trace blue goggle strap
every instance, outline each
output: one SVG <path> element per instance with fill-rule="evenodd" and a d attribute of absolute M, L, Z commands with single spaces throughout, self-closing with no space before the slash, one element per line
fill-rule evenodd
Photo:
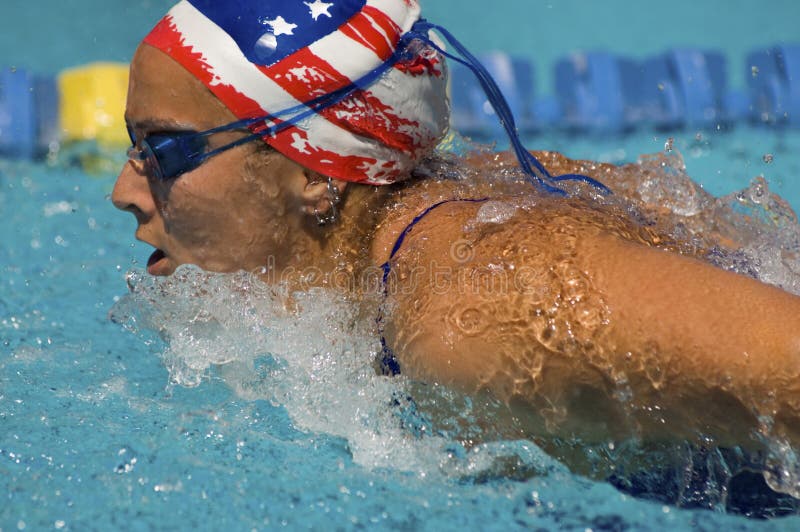
<path fill-rule="evenodd" d="M 565 191 L 555 185 L 559 182 L 572 180 L 586 183 L 608 194 L 612 193 L 605 185 L 591 177 L 580 174 L 566 174 L 553 176 L 536 157 L 525 148 L 519 136 L 515 120 L 506 99 L 490 74 L 478 59 L 446 29 L 421 18 L 404 38 L 415 38 L 424 42 L 446 57 L 465 66 L 475 75 L 507 134 L 522 169 L 534 185 L 549 192 L 564 195 Z M 461 57 L 448 53 L 429 37 L 429 33 L 432 29 L 442 35 Z"/>

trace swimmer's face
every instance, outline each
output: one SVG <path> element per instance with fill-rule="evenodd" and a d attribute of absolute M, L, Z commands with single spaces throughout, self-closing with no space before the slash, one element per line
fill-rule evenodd
<path fill-rule="evenodd" d="M 150 175 L 141 163 L 129 161 L 122 170 L 113 189 L 112 200 L 117 208 L 133 213 L 138 223 L 136 238 L 157 248 L 148 262 L 148 271 L 155 275 L 170 275 L 180 264 L 194 264 L 210 271 L 227 272 L 241 270 L 253 271 L 272 262 L 279 266 L 286 257 L 293 231 L 299 223 L 300 195 L 307 180 L 302 167 L 276 152 L 271 152 L 257 140 L 226 151 L 209 159 L 197 168 L 170 180 L 162 181 Z M 132 62 L 126 114 L 126 121 L 138 140 L 151 134 L 184 131 L 202 131 L 233 122 L 237 119 L 204 85 L 163 52 L 143 44 L 137 51 Z M 222 146 L 247 135 L 248 131 L 228 131 L 209 137 L 209 149 Z"/>

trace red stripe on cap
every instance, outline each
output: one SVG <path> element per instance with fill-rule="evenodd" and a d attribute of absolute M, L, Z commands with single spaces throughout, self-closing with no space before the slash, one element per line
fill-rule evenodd
<path fill-rule="evenodd" d="M 387 37 L 391 40 L 393 48 L 396 46 L 403 32 L 402 28 L 388 15 L 379 9 L 373 6 L 365 5 L 361 12 L 369 17 L 385 31 Z"/>
<path fill-rule="evenodd" d="M 394 149 L 400 150 L 406 153 L 413 154 L 423 146 L 422 139 L 416 139 L 411 135 L 402 132 L 407 131 L 419 130 L 419 122 L 402 118 L 395 113 L 393 108 L 385 104 L 369 92 L 360 90 L 341 103 L 324 110 L 320 114 L 330 121 L 359 135 L 377 140 Z"/>
<path fill-rule="evenodd" d="M 177 60 L 194 75 L 196 76 L 198 72 L 207 73 L 210 68 L 203 60 L 203 54 L 200 52 L 194 52 L 191 47 L 184 44 L 184 40 L 170 14 L 161 19 L 149 34 L 144 37 L 143 42 L 157 48 Z"/>
<path fill-rule="evenodd" d="M 309 48 L 303 48 L 270 67 L 256 65 L 259 70 L 279 85 L 296 99 L 302 102 L 306 102 L 314 98 L 334 91 L 349 85 L 351 81 L 323 59 L 314 54 Z"/>
<path fill-rule="evenodd" d="M 393 54 L 403 30 L 387 15 L 373 6 L 365 6 L 362 11 L 355 15 L 347 23 L 340 27 L 340 31 L 355 41 L 376 53 L 380 59 L 385 61 Z"/>
<path fill-rule="evenodd" d="M 213 68 L 204 61 L 202 52 L 197 52 L 189 45 L 185 44 L 183 36 L 178 29 L 171 16 L 168 15 L 158 23 L 152 32 L 145 37 L 144 42 L 157 48 L 164 52 L 175 60 L 212 91 L 239 118 L 258 116 L 266 114 L 256 102 L 238 91 L 233 86 L 221 84 L 219 78 L 213 72 Z"/>
<path fill-rule="evenodd" d="M 368 90 L 359 90 L 342 102 L 322 110 L 319 114 L 332 123 L 342 128 L 372 139 L 376 139 L 393 148 L 412 153 L 420 147 L 420 143 L 413 136 L 403 133 L 403 130 L 419 130 L 419 122 L 404 119 L 396 114 L 391 106 L 385 104 Z M 303 49 L 270 67 L 258 66 L 259 70 L 271 79 L 298 101 L 307 102 L 317 97 L 348 86 L 352 81 L 337 71 L 334 67 L 308 49 Z"/>
<path fill-rule="evenodd" d="M 300 130 L 288 130 L 281 133 L 275 138 L 269 139 L 269 144 L 282 153 L 295 153 L 294 160 L 309 160 L 315 163 L 308 167 L 328 177 L 354 182 L 376 184 L 370 181 L 384 180 L 390 182 L 395 181 L 400 174 L 396 162 L 389 161 L 382 164 L 383 171 L 374 172 L 370 176 L 365 170 L 369 168 L 375 168 L 378 164 L 378 159 L 368 158 L 351 155 L 340 155 L 334 152 L 315 147 L 308 142 L 307 132 Z M 306 146 L 300 147 L 305 142 Z"/>

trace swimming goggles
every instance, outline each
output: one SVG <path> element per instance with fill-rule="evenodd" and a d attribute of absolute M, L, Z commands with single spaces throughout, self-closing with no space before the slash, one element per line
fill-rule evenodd
<path fill-rule="evenodd" d="M 252 134 L 212 150 L 208 149 L 208 137 L 216 133 L 236 129 L 240 129 L 246 125 L 236 122 L 201 132 L 192 132 L 154 133 L 137 140 L 132 128 L 128 127 L 128 132 L 132 145 L 127 152 L 129 160 L 143 162 L 145 171 L 148 175 L 160 180 L 168 180 L 173 179 L 200 166 L 204 161 L 220 153 L 253 140 L 261 138 L 260 134 Z"/>

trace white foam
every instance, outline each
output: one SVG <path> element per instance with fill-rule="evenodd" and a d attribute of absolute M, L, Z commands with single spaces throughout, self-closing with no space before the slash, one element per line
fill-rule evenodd
<path fill-rule="evenodd" d="M 263 399 L 286 408 L 297 428 L 346 438 L 355 462 L 370 468 L 390 468 L 422 475 L 464 475 L 491 469 L 499 457 L 512 456 L 537 471 L 555 467 L 555 462 L 531 444 L 494 443 L 475 447 L 470 453 L 453 453 L 453 440 L 432 433 L 415 411 L 406 389 L 408 382 L 402 377 L 384 377 L 375 372 L 374 363 L 381 347 L 371 319 L 359 319 L 359 308 L 334 291 L 315 289 L 288 297 L 284 290 L 270 288 L 246 273 L 227 275 L 207 273 L 185 265 L 169 278 L 153 278 L 138 270 L 129 273 L 130 294 L 120 300 L 112 311 L 112 318 L 151 342 L 156 334 L 167 342 L 161 355 L 175 385 L 197 387 L 213 373 L 222 378 L 238 395 L 249 400 Z M 441 390 L 439 407 L 449 393 Z"/>
<path fill-rule="evenodd" d="M 61 214 L 68 214 L 76 211 L 78 207 L 77 203 L 65 201 L 60 201 L 58 202 L 48 203 L 43 206 L 43 215 L 48 218 L 54 216 Z"/>

